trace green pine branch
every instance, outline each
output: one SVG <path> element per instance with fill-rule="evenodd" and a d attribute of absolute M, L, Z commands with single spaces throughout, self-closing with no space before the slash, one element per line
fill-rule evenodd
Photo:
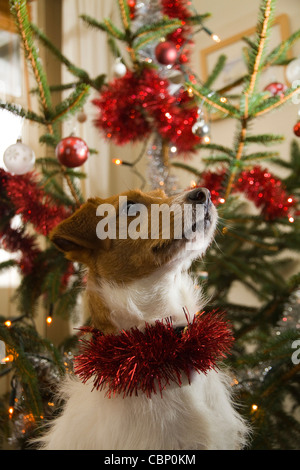
<path fill-rule="evenodd" d="M 47 49 L 63 64 L 64 64 L 70 73 L 79 79 L 80 83 L 86 84 L 91 86 L 99 91 L 105 80 L 105 76 L 103 73 L 94 79 L 92 79 L 86 71 L 72 63 L 49 39 L 36 25 L 32 24 L 31 23 L 31 27 L 35 34 Z"/>
<path fill-rule="evenodd" d="M 94 28 L 105 32 L 114 38 L 119 40 L 122 41 L 126 41 L 126 34 L 119 30 L 109 19 L 105 19 L 103 22 L 99 22 L 94 18 L 88 15 L 84 14 L 79 17 L 87 24 L 87 25 Z"/>
<path fill-rule="evenodd" d="M 89 95 L 90 90 L 90 86 L 85 84 L 81 84 L 76 87 L 73 93 L 69 96 L 56 107 L 54 113 L 51 117 L 51 121 L 54 122 L 64 119 L 66 115 L 73 115 L 81 109 L 84 105 Z"/>
<path fill-rule="evenodd" d="M 241 159 L 242 161 L 246 162 L 259 160 L 272 159 L 279 156 L 279 152 L 256 152 L 251 154 L 245 155 L 243 155 Z"/>
<path fill-rule="evenodd" d="M 119 8 L 121 20 L 123 24 L 124 30 L 127 32 L 129 32 L 131 27 L 131 23 L 130 10 L 127 0 L 117 0 Z"/>
<path fill-rule="evenodd" d="M 10 0 L 11 11 L 14 17 L 23 45 L 24 53 L 32 68 L 39 90 L 39 96 L 43 110 L 46 120 L 48 116 L 52 109 L 51 95 L 45 72 L 42 66 L 37 49 L 34 43 L 32 30 L 28 15 L 27 4 L 27 0 Z"/>
<path fill-rule="evenodd" d="M 285 140 L 284 136 L 280 135 L 268 134 L 262 134 L 258 135 L 247 135 L 245 139 L 245 143 L 253 143 L 258 144 L 258 143 L 266 146 L 274 144 L 283 142 Z"/>
<path fill-rule="evenodd" d="M 227 58 L 226 56 L 222 54 L 219 57 L 216 64 L 207 80 L 205 82 L 203 87 L 210 88 L 223 70 L 225 66 Z"/>
<path fill-rule="evenodd" d="M 33 122 L 44 125 L 47 125 L 47 121 L 44 116 L 40 116 L 34 112 L 26 110 L 18 105 L 13 104 L 0 101 L 0 109 L 8 111 L 12 113 L 16 116 L 20 117 Z"/>
<path fill-rule="evenodd" d="M 147 44 L 166 36 L 174 31 L 179 27 L 182 26 L 182 21 L 177 19 L 172 19 L 164 18 L 163 20 L 144 26 L 138 29 L 133 36 L 133 46 L 136 51 L 147 45 Z"/>
<path fill-rule="evenodd" d="M 283 41 L 268 54 L 265 59 L 263 64 L 263 68 L 265 68 L 274 65 L 278 65 L 285 64 L 288 59 L 289 62 L 287 55 L 291 48 L 300 37 L 300 30 L 299 30 L 294 33 L 287 39 Z"/>
<path fill-rule="evenodd" d="M 210 109 L 213 108 L 213 109 L 222 113 L 228 116 L 239 119 L 241 116 L 239 109 L 232 105 L 223 102 L 222 97 L 216 92 L 212 92 L 209 88 L 199 86 L 189 82 L 186 82 L 187 90 L 199 99 L 203 101 L 206 106 Z"/>

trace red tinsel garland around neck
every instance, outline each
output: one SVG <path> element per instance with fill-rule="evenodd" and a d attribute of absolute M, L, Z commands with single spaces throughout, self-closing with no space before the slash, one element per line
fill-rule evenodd
<path fill-rule="evenodd" d="M 123 393 L 123 397 L 143 393 L 148 397 L 159 391 L 161 395 L 163 390 L 174 381 L 180 387 L 184 375 L 190 384 L 191 372 L 205 373 L 216 367 L 217 362 L 226 356 L 233 342 L 233 335 L 224 315 L 215 311 L 195 315 L 193 319 L 181 333 L 174 328 L 170 319 L 158 321 L 153 325 L 146 324 L 144 331 L 134 328 L 122 331 L 116 335 L 103 335 L 99 330 L 89 327 L 80 329 L 85 334 L 89 334 L 89 339 L 81 338 L 81 352 L 75 359 L 75 373 L 85 384 L 89 379 L 93 379 L 94 389 L 101 390 L 106 388 L 108 397 Z"/>

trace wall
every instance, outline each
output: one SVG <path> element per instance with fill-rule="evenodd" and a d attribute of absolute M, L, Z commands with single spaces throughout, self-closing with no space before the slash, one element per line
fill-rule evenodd
<path fill-rule="evenodd" d="M 260 2 L 259 0 L 246 1 L 236 0 L 223 1 L 217 0 L 194 0 L 194 4 L 197 10 L 202 13 L 209 12 L 213 15 L 207 22 L 207 26 L 214 32 L 218 34 L 221 39 L 226 39 L 232 36 L 256 25 Z M 272 146 L 272 150 L 278 150 L 283 158 L 288 158 L 290 153 L 290 146 L 291 140 L 295 138 L 293 131 L 293 127 L 296 122 L 298 109 L 296 105 L 289 103 L 276 112 L 274 112 L 257 119 L 252 128 L 252 132 L 281 134 L 285 136 L 285 142 L 276 146 Z M 226 120 L 215 121 L 212 125 L 212 141 L 232 147 L 235 134 L 236 123 L 232 120 Z M 291 34 L 300 28 L 300 2 L 297 0 L 278 0 L 275 15 L 287 14 L 290 25 L 290 32 Z M 200 50 L 209 47 L 212 43 L 211 39 L 205 34 L 200 33 L 197 38 L 193 60 L 195 69 L 201 77 L 202 73 L 200 59 Z M 293 54 L 296 56 L 300 54 L 300 41 L 292 49 Z M 201 153 L 193 160 L 197 163 L 201 158 Z M 276 74 L 274 78 L 276 81 Z"/>

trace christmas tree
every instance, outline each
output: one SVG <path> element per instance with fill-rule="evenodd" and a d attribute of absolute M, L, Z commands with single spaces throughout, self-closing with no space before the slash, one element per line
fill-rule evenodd
<path fill-rule="evenodd" d="M 9 441 L 14 447 L 25 448 L 29 438 L 34 435 L 42 422 L 60 412 L 53 402 L 54 387 L 66 373 L 72 373 L 72 359 L 77 347 L 77 335 L 69 337 L 58 347 L 38 333 L 34 320 L 41 303 L 47 314 L 47 322 L 59 317 L 69 320 L 76 310 L 85 282 L 84 270 L 80 265 L 69 261 L 48 241 L 51 230 L 84 202 L 79 183 L 86 175 L 78 169 L 95 151 L 77 136 L 62 136 L 61 124 L 83 108 L 93 89 L 98 95 L 92 102 L 98 114 L 95 125 L 100 137 L 121 147 L 128 143 L 141 142 L 142 150 L 135 161 L 114 160 L 114 164 L 129 167 L 141 176 L 142 186 L 161 187 L 169 194 L 182 189 L 175 175 L 178 169 L 193 175 L 193 185 L 210 189 L 213 202 L 218 208 L 220 219 L 216 240 L 204 259 L 193 264 L 193 272 L 209 301 L 206 308 L 224 310 L 233 324 L 236 341 L 228 363 L 232 371 L 232 383 L 242 412 L 253 425 L 251 449 L 297 449 L 300 434 L 299 411 L 299 326 L 300 276 L 295 269 L 292 275 L 286 275 L 294 266 L 294 258 L 299 250 L 299 201 L 300 151 L 296 141 L 292 144 L 290 161 L 280 158 L 278 152 L 266 150 L 266 146 L 277 145 L 284 139 L 282 135 L 253 133 L 253 122 L 298 97 L 300 87 L 273 83 L 265 89 L 260 88 L 261 73 L 273 66 L 284 66 L 296 62 L 287 54 L 300 35 L 300 30 L 269 51 L 267 47 L 274 17 L 275 0 L 262 0 L 255 37 L 245 38 L 244 58 L 248 73 L 237 80 L 242 90 L 237 96 L 231 93 L 237 81 L 220 90 L 214 89 L 217 78 L 226 65 L 226 57 L 221 55 L 204 84 L 191 69 L 191 49 L 195 33 L 208 34 L 215 42 L 221 39 L 207 28 L 208 14 L 198 14 L 187 0 L 115 1 L 120 20 L 118 25 L 107 19 L 102 22 L 86 15 L 79 19 L 106 36 L 116 61 L 114 66 L 115 78 L 111 81 L 103 72 L 95 77 L 77 66 L 61 53 L 37 26 L 30 22 L 27 0 L 10 0 L 11 13 L 17 26 L 25 56 L 37 83 L 32 93 L 38 97 L 38 110 L 26 109 L 7 102 L 0 102 L 0 108 L 43 128 L 40 143 L 47 147 L 47 156 L 35 160 L 28 146 L 19 141 L 4 153 L 5 170 L 1 170 L 0 205 L 0 247 L 17 256 L 0 264 L 1 271 L 16 266 L 22 276 L 15 297 L 20 316 L 14 318 L 0 317 L 1 362 L 0 377 L 10 377 L 10 392 L 0 399 L 0 427 L 4 448 Z M 50 87 L 39 56 L 42 45 L 75 77 L 72 82 Z M 232 119 L 236 124 L 232 147 L 225 146 L 210 138 L 210 117 L 217 115 L 223 119 Z M 237 281 L 252 292 L 257 301 L 253 307 L 232 301 L 230 294 Z M 269 162 L 286 170 L 287 176 L 282 178 L 268 169 Z M 52 95 L 58 90 L 67 91 L 68 96 L 56 106 Z M 142 158 L 148 159 L 148 175 L 138 173 L 137 165 Z M 201 164 L 196 168 L 188 158 L 199 153 Z M 17 215 L 21 221 L 17 228 L 12 222 Z M 17 154 L 22 155 L 22 162 L 15 159 Z M 295 135 L 300 133 L 296 122 Z"/>

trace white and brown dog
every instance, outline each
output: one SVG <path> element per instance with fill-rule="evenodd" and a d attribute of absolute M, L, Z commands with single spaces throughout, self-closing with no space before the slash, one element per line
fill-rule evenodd
<path fill-rule="evenodd" d="M 210 200 L 210 193 L 207 189 L 198 188 L 172 197 L 167 197 L 163 191 L 154 191 L 147 193 L 132 191 L 103 200 L 98 198 L 88 200 L 78 211 L 54 230 L 52 240 L 57 247 L 66 253 L 67 258 L 85 264 L 88 269 L 86 302 L 92 325 L 106 334 L 114 334 L 133 327 L 143 329 L 145 322 L 151 324 L 158 320 L 172 317 L 174 326 L 185 326 L 187 321 L 184 309 L 193 315 L 203 308 L 203 302 L 188 272 L 191 262 L 198 257 L 203 255 L 213 239 L 217 221 L 217 212 Z M 77 378 L 68 378 L 60 392 L 60 398 L 65 400 L 63 412 L 52 424 L 40 442 L 41 448 L 49 450 L 70 450 L 74 449 L 93 450 L 127 450 L 236 449 L 244 448 L 247 437 L 247 426 L 233 407 L 228 376 L 219 370 L 212 370 L 205 374 L 194 373 L 191 382 L 181 386 L 173 385 L 167 387 L 162 398 L 159 394 L 149 397 L 142 395 L 125 397 L 118 395 L 108 398 L 104 391 L 95 390 L 90 382 L 84 384 Z M 192 219 L 184 231 L 182 220 L 175 223 L 176 211 L 170 210 L 170 225 L 174 225 L 167 239 L 162 236 L 163 221 L 152 223 L 150 208 L 154 205 L 158 207 L 180 208 L 184 214 L 191 207 Z M 100 232 L 104 225 L 98 226 L 102 220 L 112 206 L 116 215 L 112 233 L 117 236 L 103 237 Z M 126 214 L 127 228 L 132 222 L 140 236 L 120 236 L 121 216 Z M 135 207 L 144 206 L 148 211 L 137 222 Z M 158 228 L 158 236 L 152 237 L 150 231 L 151 227 Z M 178 226 L 182 236 L 178 236 Z"/>

